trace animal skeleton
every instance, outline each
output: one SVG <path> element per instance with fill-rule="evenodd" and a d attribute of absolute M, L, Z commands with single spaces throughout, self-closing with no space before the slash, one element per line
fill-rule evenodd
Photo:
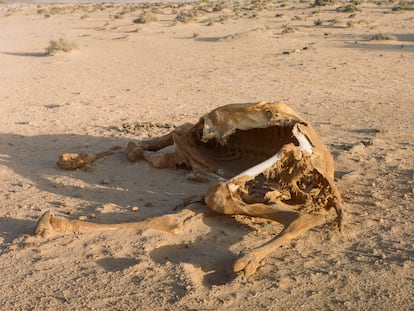
<path fill-rule="evenodd" d="M 333 208 L 336 212 L 337 223 L 341 230 L 343 216 L 340 194 L 334 183 L 334 167 L 332 157 L 311 126 L 283 103 L 260 102 L 255 104 L 233 104 L 220 107 L 203 116 L 197 124 L 185 124 L 177 128 L 169 134 L 136 144 L 131 142 L 127 147 L 127 156 L 132 162 L 143 158 L 157 168 L 187 167 L 193 170 L 192 178 L 216 177 L 203 198 L 204 203 L 212 210 L 220 214 L 243 215 L 268 219 L 281 223 L 285 227 L 278 236 L 263 245 L 244 254 L 235 262 L 233 267 L 235 272 L 243 271 L 246 276 L 253 274 L 259 266 L 261 260 L 282 245 L 311 229 L 327 222 L 328 212 Z M 152 228 L 173 231 L 181 224 L 189 210 L 185 210 L 175 215 L 166 215 L 132 223 L 109 225 L 57 218 L 49 211 L 40 218 L 34 235 L 44 235 L 54 232 L 75 232 L 88 230 L 130 228 L 137 229 Z M 60 157 L 58 165 L 67 169 L 76 168 L 91 162 L 101 156 L 68 154 Z M 112 150 L 99 155 L 111 154 Z"/>

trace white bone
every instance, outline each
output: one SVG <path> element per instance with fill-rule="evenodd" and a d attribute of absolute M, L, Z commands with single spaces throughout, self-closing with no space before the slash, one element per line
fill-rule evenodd
<path fill-rule="evenodd" d="M 279 152 L 264 161 L 242 172 L 228 181 L 229 184 L 242 176 L 247 176 L 253 178 L 257 176 L 267 169 L 273 166 L 280 158 Z M 312 147 L 306 136 L 299 132 L 296 124 L 293 128 L 292 132 L 295 137 L 299 143 L 299 147 L 301 150 L 310 154 L 313 152 Z"/>
<path fill-rule="evenodd" d="M 312 147 L 306 136 L 299 132 L 296 124 L 293 128 L 292 132 L 296 139 L 298 140 L 299 144 L 299 148 L 303 151 L 308 152 L 306 153 L 312 154 L 313 152 Z"/>
<path fill-rule="evenodd" d="M 275 163 L 279 160 L 280 156 L 279 157 L 279 152 L 268 159 L 246 170 L 229 180 L 229 182 L 231 182 L 241 177 L 242 176 L 247 176 L 252 178 L 255 177 L 261 173 L 265 170 L 269 168 Z"/>

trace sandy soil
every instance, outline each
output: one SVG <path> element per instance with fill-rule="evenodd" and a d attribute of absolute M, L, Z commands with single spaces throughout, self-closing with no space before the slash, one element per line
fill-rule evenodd
<path fill-rule="evenodd" d="M 207 2 L 203 4 L 141 6 L 137 4 L 0 4 L 0 271 L 0 310 L 225 310 L 412 310 L 414 303 L 414 232 L 413 228 L 414 178 L 414 14 L 412 10 L 391 10 L 397 3 L 359 5 L 360 12 L 337 12 L 341 4 L 312 8 L 309 3 L 272 2 L 217 5 Z M 260 100 L 278 100 L 286 102 L 313 125 L 335 157 L 337 182 L 345 202 L 347 224 L 342 235 L 329 225 L 317 228 L 268 257 L 256 274 L 247 279 L 232 272 L 232 264 L 241 252 L 255 247 L 272 238 L 282 227 L 257 219 L 238 219 L 212 214 L 200 205 L 193 205 L 194 214 L 180 233 L 170 234 L 154 230 L 97 232 L 53 236 L 47 239 L 31 237 L 39 215 L 50 209 L 58 215 L 73 219 L 81 217 L 99 223 L 113 223 L 136 220 L 174 212 L 174 207 L 189 195 L 205 193 L 207 185 L 187 181 L 185 170 L 155 170 L 144 162 L 130 163 L 122 153 L 98 161 L 87 170 L 63 171 L 56 166 L 57 157 L 64 152 L 98 152 L 115 145 L 125 147 L 127 142 L 165 133 L 175 125 L 195 121 L 203 114 L 220 105 Z M 49 56 L 44 53 L 50 41 L 60 38 L 77 45 L 76 49 Z M 144 10 L 154 14 L 156 21 L 149 23 L 133 23 Z M 375 34 L 393 35 L 392 40 L 368 40 Z M 183 10 L 194 10 L 197 14 L 183 23 Z"/>

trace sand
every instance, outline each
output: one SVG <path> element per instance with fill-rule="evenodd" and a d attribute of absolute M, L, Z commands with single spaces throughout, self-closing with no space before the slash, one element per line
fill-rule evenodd
<path fill-rule="evenodd" d="M 414 213 L 414 69 L 413 10 L 392 10 L 398 3 L 362 3 L 355 12 L 337 12 L 344 3 L 312 8 L 311 3 L 269 2 L 218 4 L 205 2 L 196 4 L 156 4 L 144 6 L 137 4 L 0 4 L 0 271 L 0 310 L 275 310 L 412 310 L 414 303 Z M 174 208 L 186 197 L 205 193 L 207 185 L 187 180 L 187 170 L 156 170 L 143 161 L 130 163 L 122 152 L 99 160 L 85 170 L 65 171 L 56 166 L 57 157 L 64 152 L 100 152 L 110 147 L 160 135 L 185 122 L 196 122 L 201 115 L 222 104 L 260 101 L 284 101 L 311 123 L 334 157 L 336 182 L 343 196 L 348 221 L 342 234 L 329 225 L 316 228 L 266 258 L 256 274 L 248 278 L 232 272 L 232 265 L 239 253 L 269 241 L 282 227 L 264 220 L 216 215 L 197 204 L 191 205 L 192 215 L 180 233 L 172 234 L 150 229 L 142 231 L 120 230 L 56 235 L 45 239 L 32 237 L 36 222 L 43 212 L 51 210 L 59 216 L 102 223 L 133 221 L 175 212 Z M 44 52 L 50 41 L 61 39 L 74 49 L 49 56 Z M 134 23 L 144 10 L 152 13 L 156 20 L 148 23 Z M 372 35 L 384 34 L 394 40 L 370 40 Z"/>

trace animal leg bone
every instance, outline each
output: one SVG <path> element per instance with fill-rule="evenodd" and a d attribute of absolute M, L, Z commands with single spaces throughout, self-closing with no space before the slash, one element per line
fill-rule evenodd
<path fill-rule="evenodd" d="M 133 229 L 137 230 L 154 229 L 165 231 L 171 233 L 178 233 L 183 227 L 185 222 L 189 220 L 195 213 L 187 209 L 183 209 L 180 213 L 160 216 L 136 222 L 113 224 L 102 224 L 94 223 L 78 220 L 69 220 L 61 217 L 57 217 L 50 211 L 43 214 L 39 220 L 35 229 L 34 234 L 36 236 L 46 237 L 55 233 L 78 233 L 87 231 L 104 230 Z"/>
<path fill-rule="evenodd" d="M 97 160 L 102 158 L 116 153 L 121 150 L 121 146 L 115 146 L 107 150 L 96 154 L 82 153 L 79 154 L 75 153 L 68 153 L 60 155 L 58 159 L 57 164 L 60 168 L 64 169 L 71 170 L 84 167 L 84 166 L 92 163 Z"/>
<path fill-rule="evenodd" d="M 296 212 L 298 214 L 296 219 L 294 220 L 276 237 L 262 246 L 250 251 L 237 260 L 233 266 L 233 270 L 236 272 L 244 271 L 246 278 L 254 273 L 260 265 L 260 261 L 273 252 L 278 248 L 293 239 L 301 235 L 307 231 L 326 222 L 325 221 L 325 217 L 322 215 L 301 214 Z M 258 216 L 256 211 L 254 214 Z"/>

